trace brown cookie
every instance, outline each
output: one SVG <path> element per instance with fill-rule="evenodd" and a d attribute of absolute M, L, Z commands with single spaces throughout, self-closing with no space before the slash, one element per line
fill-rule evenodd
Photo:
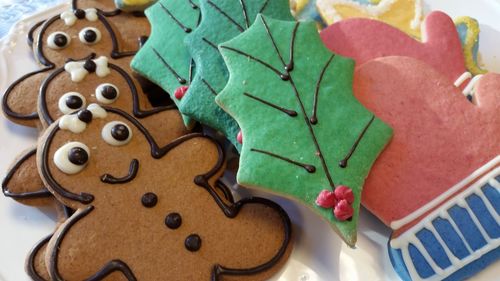
<path fill-rule="evenodd" d="M 81 133 L 75 133 L 65 128 L 64 121 L 58 120 L 48 128 L 39 144 L 37 155 L 38 167 L 46 185 L 62 203 L 78 210 L 57 231 L 49 243 L 46 258 L 51 280 L 100 280 L 106 276 L 111 280 L 266 280 L 278 271 L 289 253 L 291 230 L 290 220 L 285 212 L 274 202 L 260 198 L 245 198 L 237 202 L 223 198 L 214 189 L 215 182 L 222 175 L 225 163 L 223 150 L 219 144 L 211 138 L 200 134 L 188 134 L 161 148 L 146 128 L 125 112 L 107 107 L 105 113 L 97 112 Z"/>

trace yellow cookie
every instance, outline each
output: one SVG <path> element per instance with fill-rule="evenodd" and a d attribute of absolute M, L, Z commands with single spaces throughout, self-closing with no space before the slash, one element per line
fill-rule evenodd
<path fill-rule="evenodd" d="M 378 2 L 376 5 L 365 5 L 355 1 L 341 0 L 317 0 L 316 4 L 319 12 L 323 20 L 329 25 L 340 20 L 350 18 L 369 18 L 379 20 L 398 28 L 403 31 L 416 38 L 420 38 L 420 27 L 422 20 L 422 5 L 421 0 L 392 0 L 370 1 L 371 3 Z"/>

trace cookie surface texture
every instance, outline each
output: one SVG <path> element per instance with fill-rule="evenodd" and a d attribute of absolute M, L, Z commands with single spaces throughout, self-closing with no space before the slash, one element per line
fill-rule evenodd
<path fill-rule="evenodd" d="M 266 17 L 259 17 L 247 32 L 226 43 L 220 45 L 220 49 L 231 73 L 228 85 L 217 97 L 217 102 L 238 121 L 242 128 L 243 145 L 237 181 L 243 185 L 262 188 L 294 199 L 306 205 L 322 216 L 350 246 L 355 244 L 360 196 L 364 180 L 372 164 L 391 137 L 391 129 L 362 106 L 352 95 L 352 79 L 354 64 L 352 60 L 333 54 L 325 48 L 319 37 L 314 22 L 290 22 L 274 20 Z M 351 190 L 352 197 L 348 198 L 341 194 L 336 194 L 336 199 L 329 202 L 330 207 L 320 207 L 317 203 L 322 194 L 332 199 L 331 192 L 347 188 Z"/>
<path fill-rule="evenodd" d="M 255 0 L 249 1 L 227 0 L 201 0 L 200 5 L 202 16 L 202 20 L 198 28 L 186 37 L 185 41 L 195 62 L 197 71 L 187 93 L 183 97 L 179 106 L 180 111 L 198 121 L 220 131 L 239 149 L 241 146 L 236 138 L 239 131 L 238 124 L 226 113 L 217 106 L 214 100 L 216 95 L 223 89 L 227 82 L 228 76 L 228 70 L 216 45 L 231 39 L 246 30 L 254 21 L 258 13 L 284 20 L 293 19 L 290 13 L 288 0 Z"/>

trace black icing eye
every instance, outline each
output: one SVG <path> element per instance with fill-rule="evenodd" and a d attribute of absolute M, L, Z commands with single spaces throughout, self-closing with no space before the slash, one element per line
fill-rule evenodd
<path fill-rule="evenodd" d="M 72 109 L 77 109 L 81 108 L 83 104 L 83 100 L 78 96 L 74 95 L 67 96 L 65 102 L 67 106 L 68 107 Z"/>
<path fill-rule="evenodd" d="M 65 94 L 59 99 L 58 106 L 60 111 L 64 114 L 69 114 L 78 110 L 84 107 L 86 102 L 85 98 L 79 93 L 75 92 L 69 92 Z"/>
<path fill-rule="evenodd" d="M 130 134 L 128 128 L 123 124 L 117 124 L 113 126 L 111 130 L 111 135 L 115 140 L 119 141 L 123 141 L 127 140 Z"/>
<path fill-rule="evenodd" d="M 47 40 L 47 44 L 49 48 L 54 49 L 62 49 L 68 46 L 71 40 L 69 36 L 66 33 L 62 32 L 55 32 L 51 34 L 50 34 Z"/>
<path fill-rule="evenodd" d="M 114 102 L 118 99 L 119 95 L 119 91 L 117 87 L 114 85 L 107 83 L 99 85 L 96 89 L 96 97 L 98 101 L 99 102 L 103 104 L 110 104 Z"/>
<path fill-rule="evenodd" d="M 55 152 L 53 160 L 58 169 L 64 173 L 69 174 L 74 174 L 78 173 L 84 169 L 89 162 L 90 154 L 89 148 L 84 144 L 80 142 L 69 142 L 62 146 Z"/>
<path fill-rule="evenodd" d="M 70 149 L 68 153 L 68 160 L 72 163 L 79 166 L 82 166 L 86 164 L 88 160 L 89 159 L 88 154 L 84 148 L 80 147 L 74 147 Z"/>
<path fill-rule="evenodd" d="M 95 28 L 91 27 L 87 27 L 87 28 L 82 29 L 79 34 L 79 38 L 82 43 L 90 45 L 99 42 L 101 39 L 101 34 L 99 30 Z"/>
<path fill-rule="evenodd" d="M 129 126 L 122 122 L 117 121 L 113 121 L 108 123 L 103 127 L 101 135 L 104 140 L 109 144 L 115 146 L 119 146 L 127 144 L 131 140 L 132 136 L 132 132 Z"/>

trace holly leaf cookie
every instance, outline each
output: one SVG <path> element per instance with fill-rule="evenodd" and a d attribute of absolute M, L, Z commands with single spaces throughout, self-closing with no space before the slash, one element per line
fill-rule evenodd
<path fill-rule="evenodd" d="M 108 107 L 97 111 L 89 121 L 85 130 L 77 133 L 66 127 L 62 118 L 57 121 L 47 129 L 37 151 L 38 167 L 43 180 L 56 197 L 76 211 L 55 233 L 47 245 L 45 259 L 51 280 L 101 280 L 108 276 L 130 280 L 267 280 L 279 270 L 286 261 L 291 249 L 291 223 L 288 216 L 280 206 L 270 200 L 254 197 L 234 201 L 229 189 L 217 181 L 224 172 L 225 162 L 224 150 L 213 138 L 199 134 L 184 135 L 163 146 L 158 145 L 157 140 L 144 126 L 126 112 Z M 219 189 L 224 191 L 229 196 L 220 196 Z"/>
<path fill-rule="evenodd" d="M 231 74 L 227 87 L 215 99 L 242 126 L 243 144 L 237 181 L 243 185 L 264 188 L 278 194 L 287 196 L 304 203 L 327 220 L 346 242 L 353 247 L 355 243 L 361 190 L 370 167 L 391 137 L 392 130 L 362 106 L 352 95 L 352 85 L 354 62 L 350 59 L 335 55 L 325 48 L 319 37 L 314 22 L 286 22 L 259 16 L 253 26 L 241 35 L 219 46 Z"/>
<path fill-rule="evenodd" d="M 249 27 L 259 13 L 283 20 L 293 19 L 291 15 L 288 0 L 208 0 L 201 0 L 200 5 L 202 20 L 198 28 L 186 37 L 185 42 L 195 62 L 197 70 L 194 79 L 179 105 L 180 111 L 198 121 L 220 131 L 239 149 L 241 145 L 236 141 L 239 130 L 238 124 L 226 113 L 217 106 L 214 100 L 216 96 L 226 85 L 229 74 L 221 55 L 217 48 L 218 44 L 229 40 L 243 32 Z"/>
<path fill-rule="evenodd" d="M 146 10 L 145 14 L 151 22 L 152 31 L 150 36 L 146 43 L 132 60 L 131 67 L 140 74 L 161 87 L 170 94 L 173 101 L 178 105 L 191 82 L 194 69 L 194 62 L 187 48 L 184 44 L 184 38 L 195 30 L 198 25 L 201 18 L 200 10 L 196 1 L 184 0 L 180 1 L 170 0 L 162 0 Z M 186 126 L 191 128 L 194 124 L 194 120 L 187 116 L 183 116 Z"/>

